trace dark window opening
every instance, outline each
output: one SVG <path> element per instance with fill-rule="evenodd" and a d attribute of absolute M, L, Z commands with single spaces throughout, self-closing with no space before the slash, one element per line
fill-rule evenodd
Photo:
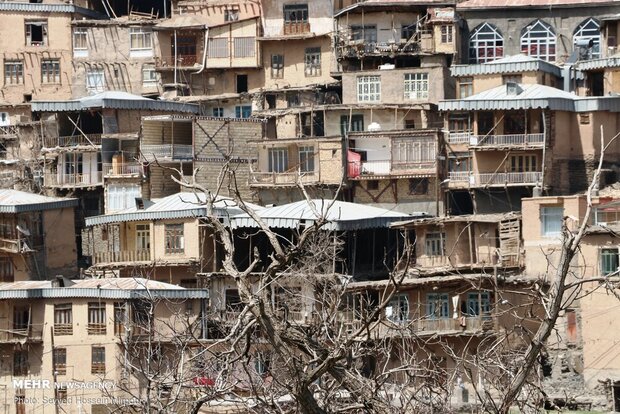
<path fill-rule="evenodd" d="M 379 181 L 377 180 L 371 180 L 367 181 L 367 190 L 371 190 L 370 191 L 374 190 L 378 190 L 379 186 Z"/>
<path fill-rule="evenodd" d="M 239 93 L 244 93 L 248 91 L 248 76 L 244 74 L 245 75 L 237 75 L 236 80 L 236 92 Z"/>
<path fill-rule="evenodd" d="M 428 194 L 429 184 L 429 178 L 413 178 L 409 180 L 409 195 L 424 195 Z"/>

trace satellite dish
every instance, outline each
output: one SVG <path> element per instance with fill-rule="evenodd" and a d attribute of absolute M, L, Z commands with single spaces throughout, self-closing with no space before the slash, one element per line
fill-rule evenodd
<path fill-rule="evenodd" d="M 26 236 L 30 236 L 31 234 L 28 229 L 24 229 L 17 225 L 16 227 L 18 231 Z"/>

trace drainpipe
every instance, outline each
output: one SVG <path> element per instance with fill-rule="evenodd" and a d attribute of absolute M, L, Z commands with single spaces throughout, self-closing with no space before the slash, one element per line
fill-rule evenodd
<path fill-rule="evenodd" d="M 174 84 L 176 89 L 177 81 L 177 52 L 178 54 L 177 45 L 177 31 L 175 27 L 174 32 Z"/>
<path fill-rule="evenodd" d="M 562 69 L 563 83 L 563 87 L 564 91 L 569 92 L 571 92 L 571 80 L 572 68 L 572 64 L 565 64 Z"/>
<path fill-rule="evenodd" d="M 205 30 L 203 52 L 202 65 L 199 71 L 194 73 L 195 74 L 199 74 L 203 72 L 206 66 L 206 62 L 208 49 L 208 38 L 209 28 L 206 24 L 204 28 Z"/>

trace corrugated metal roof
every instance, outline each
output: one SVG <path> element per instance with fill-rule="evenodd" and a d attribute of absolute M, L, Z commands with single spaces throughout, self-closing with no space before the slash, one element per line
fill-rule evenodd
<path fill-rule="evenodd" d="M 452 76 L 458 77 L 461 76 L 469 76 L 489 74 L 512 73 L 539 71 L 552 74 L 559 77 L 561 76 L 561 68 L 555 65 L 537 58 L 530 57 L 522 54 L 509 56 L 489 62 L 480 64 L 458 65 L 454 65 L 450 68 Z"/>
<path fill-rule="evenodd" d="M 94 18 L 99 18 L 104 19 L 108 17 L 93 10 L 92 10 L 69 4 L 39 3 L 4 2 L 0 2 L 0 11 L 21 12 L 53 13 L 75 13 Z"/>
<path fill-rule="evenodd" d="M 145 201 L 145 209 L 139 209 L 133 207 L 116 213 L 97 216 L 86 218 L 86 226 L 90 226 L 131 221 L 147 221 L 185 218 L 200 217 L 205 217 L 207 214 L 207 208 L 205 204 L 206 196 L 201 193 L 182 192 L 157 200 Z M 214 204 L 214 214 L 218 217 L 227 218 L 242 213 L 242 211 L 233 200 L 229 198 L 219 197 Z M 247 207 L 257 211 L 263 207 L 250 203 L 246 203 Z"/>
<path fill-rule="evenodd" d="M 410 227 L 426 225 L 433 225 L 445 223 L 470 222 L 477 223 L 498 223 L 505 220 L 521 219 L 521 214 L 517 212 L 509 212 L 507 213 L 477 214 L 473 214 L 457 216 L 435 217 L 421 218 L 400 222 L 393 223 L 391 227 Z"/>
<path fill-rule="evenodd" d="M 188 289 L 162 282 L 141 278 L 113 278 L 109 279 L 96 279 L 80 280 L 68 287 L 52 287 L 52 281 L 28 281 L 8 283 L 0 283 L 0 299 L 23 299 L 46 298 L 90 298 L 113 299 L 128 299 L 161 298 L 176 299 L 191 298 L 196 299 L 209 297 L 207 289 Z"/>
<path fill-rule="evenodd" d="M 618 2 L 618 0 L 466 0 L 457 4 L 457 10 L 478 9 L 501 8 L 545 8 L 572 7 L 581 6 L 586 7 L 593 4 L 598 5 L 613 4 Z"/>
<path fill-rule="evenodd" d="M 456 2 L 447 0 L 365 0 L 363 1 L 359 1 L 342 9 L 334 14 L 335 18 L 341 15 L 355 10 L 359 8 L 387 8 L 392 7 L 433 6 L 454 6 Z"/>
<path fill-rule="evenodd" d="M 207 28 L 207 25 L 205 19 L 201 19 L 198 15 L 175 15 L 156 24 L 155 27 L 157 29 L 168 30 L 166 29 L 184 28 L 188 29 L 190 28 L 203 29 Z"/>
<path fill-rule="evenodd" d="M 63 198 L 51 197 L 25 192 L 9 189 L 0 189 L 0 213 L 15 213 L 55 209 L 70 207 L 74 207 L 78 205 L 78 199 L 72 198 Z"/>
<path fill-rule="evenodd" d="M 620 56 L 617 55 L 609 57 L 584 61 L 580 61 L 574 66 L 579 70 L 589 70 L 602 69 L 607 68 L 620 67 Z"/>
<path fill-rule="evenodd" d="M 131 110 L 147 110 L 170 111 L 176 112 L 198 114 L 200 109 L 199 106 L 194 104 L 151 99 L 141 96 L 119 91 L 107 91 L 95 95 L 67 101 L 31 101 L 31 107 L 33 112 L 79 111 L 94 108 L 128 109 Z"/>
<path fill-rule="evenodd" d="M 383 227 L 388 227 L 390 223 L 413 217 L 408 214 L 371 206 L 347 202 L 318 199 L 310 200 L 318 213 L 327 218 L 328 222 L 323 228 L 327 230 L 353 230 Z M 306 200 L 300 201 L 279 206 L 267 208 L 257 211 L 260 218 L 271 228 L 298 228 L 300 224 L 309 225 L 315 222 L 318 218 Z M 231 224 L 232 228 L 253 227 L 259 226 L 248 214 L 244 213 L 231 218 Z"/>

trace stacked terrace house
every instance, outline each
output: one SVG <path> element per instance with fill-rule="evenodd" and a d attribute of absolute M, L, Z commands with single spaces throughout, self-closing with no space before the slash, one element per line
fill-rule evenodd
<path fill-rule="evenodd" d="M 341 255 L 328 272 L 349 276 L 349 305 L 338 318 L 351 330 L 389 282 L 387 272 L 402 258 L 405 239 L 414 245 L 407 276 L 376 328 L 375 337 L 403 340 L 403 325 L 420 338 L 440 338 L 431 346 L 454 408 L 474 403 L 486 384 L 476 371 L 468 377 L 444 347 L 471 355 L 482 342 L 516 327 L 535 332 L 536 322 L 523 324 L 526 314 L 507 316 L 540 279 L 548 283 L 549 267 L 557 263 L 563 217 L 570 217 L 571 230 L 585 220 L 590 223 L 582 254 L 572 268 L 593 279 L 616 275 L 620 264 L 617 227 L 620 139 L 606 148 L 593 217 L 584 217 L 586 191 L 601 154 L 601 134 L 606 144 L 620 129 L 620 63 L 617 47 L 620 25 L 620 6 L 613 1 L 539 0 L 386 0 L 345 1 L 233 0 L 226 2 L 175 0 L 161 4 L 44 0 L 39 3 L 0 1 L 0 215 L 0 325 L 0 388 L 14 379 L 123 379 L 124 344 L 157 334 L 172 348 L 171 332 L 144 332 L 144 292 L 153 292 L 159 307 L 154 316 L 164 326 L 183 312 L 192 315 L 191 323 L 179 329 L 204 342 L 223 337 L 243 308 L 233 280 L 223 271 L 218 237 L 209 228 L 205 198 L 187 189 L 194 182 L 214 191 L 222 165 L 233 165 L 241 197 L 269 226 L 292 240 L 295 230 L 316 218 L 298 187 L 301 183 L 317 208 L 323 199 L 338 198 L 326 228 L 344 242 Z M 617 301 L 591 282 L 592 295 L 578 300 L 563 315 L 538 369 L 549 401 L 559 405 L 620 411 L 620 357 L 613 350 L 617 340 L 614 313 Z M 232 199 L 224 187 L 212 213 L 235 235 L 236 262 L 242 269 L 254 255 L 266 261 L 271 252 L 257 233 L 257 225 Z M 307 300 L 287 310 L 287 318 L 299 324 L 309 323 L 317 309 L 312 285 L 293 274 L 272 292 L 280 301 L 284 291 L 299 292 Z M 9 413 L 30 412 L 26 398 L 45 396 L 30 389 L 14 389 L 0 408 Z M 79 412 L 105 412 L 105 407 L 84 405 Z M 208 375 L 195 371 L 188 381 Z"/>

